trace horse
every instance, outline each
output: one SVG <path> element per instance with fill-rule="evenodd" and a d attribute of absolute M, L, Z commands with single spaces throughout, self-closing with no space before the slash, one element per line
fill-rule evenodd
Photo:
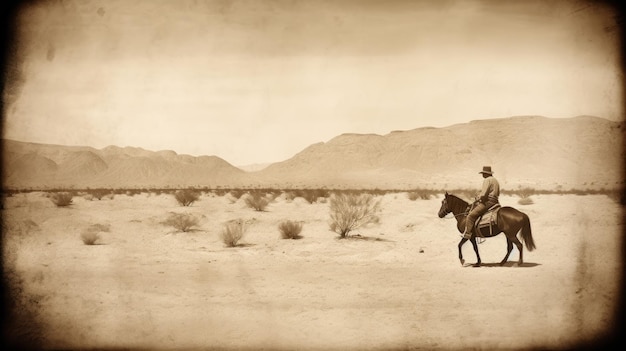
<path fill-rule="evenodd" d="M 525 244 L 529 252 L 536 248 L 532 235 L 531 227 L 529 218 L 526 214 L 511 207 L 501 207 L 497 216 L 497 225 L 494 225 L 491 235 L 486 235 L 486 237 L 493 237 L 501 233 L 505 234 L 507 238 L 507 252 L 504 258 L 500 263 L 501 266 L 505 264 L 515 244 L 519 252 L 518 266 L 523 265 L 523 246 L 517 236 L 521 229 L 521 237 Z M 470 209 L 470 204 L 456 196 L 446 192 L 440 209 L 438 213 L 439 218 L 443 218 L 448 214 L 452 212 L 457 221 L 457 228 L 461 234 L 464 232 L 466 219 Z M 465 262 L 462 255 L 462 247 L 467 240 L 470 240 L 477 257 L 477 261 L 473 266 L 478 268 L 481 264 L 481 260 L 476 241 L 476 232 L 475 228 L 472 232 L 470 239 L 462 238 L 458 245 L 459 256 L 462 266 Z"/>

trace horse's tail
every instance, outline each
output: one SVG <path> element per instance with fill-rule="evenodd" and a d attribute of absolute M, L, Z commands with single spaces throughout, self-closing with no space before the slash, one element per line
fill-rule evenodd
<path fill-rule="evenodd" d="M 525 213 L 522 225 L 521 234 L 523 240 L 525 244 L 528 251 L 532 251 L 536 248 L 532 235 L 531 226 L 529 218 Z"/>

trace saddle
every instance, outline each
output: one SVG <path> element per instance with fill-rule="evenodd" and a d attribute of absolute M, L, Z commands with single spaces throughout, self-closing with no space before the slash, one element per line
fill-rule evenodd
<path fill-rule="evenodd" d="M 497 217 L 498 213 L 501 208 L 501 204 L 496 204 L 491 207 L 481 216 L 476 220 L 475 224 L 476 232 L 477 236 L 485 237 L 485 236 L 489 237 L 494 235 L 494 228 L 497 228 Z"/>

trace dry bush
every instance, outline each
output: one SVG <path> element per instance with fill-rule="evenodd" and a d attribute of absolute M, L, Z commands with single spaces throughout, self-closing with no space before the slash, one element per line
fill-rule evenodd
<path fill-rule="evenodd" d="M 231 196 L 238 200 L 239 199 L 246 193 L 244 190 L 240 189 L 232 189 L 229 193 Z"/>
<path fill-rule="evenodd" d="M 527 187 L 521 188 L 520 186 L 520 188 L 512 192 L 521 198 L 523 199 L 526 198 L 530 198 L 531 195 L 534 195 L 538 193 L 539 192 L 531 188 Z"/>
<path fill-rule="evenodd" d="M 81 233 L 81 239 L 85 245 L 94 245 L 96 241 L 100 238 L 99 233 L 95 232 L 94 232 L 85 231 Z"/>
<path fill-rule="evenodd" d="M 112 191 L 111 190 L 103 189 L 90 189 L 92 190 L 87 190 L 87 193 L 91 195 L 94 198 L 98 200 L 100 200 L 104 197 L 110 194 L 112 195 Z"/>
<path fill-rule="evenodd" d="M 172 212 L 165 221 L 160 223 L 164 225 L 173 227 L 179 231 L 186 232 L 190 231 L 192 227 L 199 225 L 199 219 L 195 216 L 191 214 L 187 213 L 174 213 Z"/>
<path fill-rule="evenodd" d="M 259 193 L 269 200 L 269 202 L 273 202 L 281 193 L 280 191 L 270 188 L 267 188 L 263 189 L 257 189 L 252 191 L 251 194 L 255 193 Z"/>
<path fill-rule="evenodd" d="M 94 245 L 100 238 L 99 232 L 110 232 L 110 226 L 108 225 L 97 224 L 93 224 L 81 232 L 80 238 L 85 245 Z"/>
<path fill-rule="evenodd" d="M 410 201 L 414 201 L 418 199 L 426 200 L 430 199 L 432 195 L 431 192 L 425 190 L 421 190 L 417 190 L 411 191 L 407 193 L 407 196 Z"/>
<path fill-rule="evenodd" d="M 521 188 L 513 192 L 521 198 L 518 200 L 518 204 L 523 205 L 529 205 L 534 203 L 533 198 L 532 200 L 531 195 L 535 194 L 538 192 L 530 188 Z"/>
<path fill-rule="evenodd" d="M 72 204 L 73 196 L 73 194 L 68 192 L 58 192 L 50 195 L 50 200 L 58 207 L 64 207 L 68 206 Z"/>
<path fill-rule="evenodd" d="M 267 196 L 265 196 L 260 192 L 253 192 L 245 198 L 245 202 L 247 206 L 256 210 L 257 211 L 264 211 L 270 201 Z"/>
<path fill-rule="evenodd" d="M 528 196 L 529 197 L 523 197 L 518 200 L 518 204 L 523 205 L 530 205 L 534 203 L 534 202 L 532 198 Z"/>
<path fill-rule="evenodd" d="M 290 191 L 286 191 L 285 193 L 284 191 L 284 198 L 286 202 L 292 202 L 295 198 L 296 196 L 294 192 Z"/>
<path fill-rule="evenodd" d="M 300 189 L 295 191 L 295 197 L 301 197 L 311 204 L 318 202 L 320 198 L 327 198 L 329 195 L 329 191 L 325 189 Z"/>
<path fill-rule="evenodd" d="M 339 234 L 341 238 L 345 238 L 349 232 L 353 230 L 369 223 L 378 223 L 379 221 L 377 214 L 380 209 L 380 200 L 376 201 L 371 194 L 334 194 L 330 200 L 330 229 Z"/>
<path fill-rule="evenodd" d="M 185 189 L 183 190 L 175 191 L 174 196 L 177 202 L 182 206 L 189 206 L 199 199 L 200 196 L 198 192 L 189 189 Z"/>
<path fill-rule="evenodd" d="M 218 188 L 212 190 L 212 191 L 217 197 L 221 197 L 227 195 L 228 193 L 229 192 L 225 189 L 222 189 L 218 187 Z"/>
<path fill-rule="evenodd" d="M 226 195 L 227 198 L 231 204 L 233 204 L 237 202 L 246 192 L 240 189 L 231 189 Z"/>
<path fill-rule="evenodd" d="M 300 234 L 302 230 L 302 223 L 288 220 L 280 223 L 278 226 L 282 239 L 297 239 L 301 238 Z"/>
<path fill-rule="evenodd" d="M 129 189 L 125 191 L 125 194 L 130 197 L 132 197 L 136 195 L 140 195 L 142 192 L 142 190 L 140 189 Z"/>
<path fill-rule="evenodd" d="M 220 235 L 222 240 L 227 247 L 237 247 L 238 243 L 243 237 L 248 227 L 248 223 L 241 219 L 235 219 L 237 220 L 232 220 L 224 224 L 224 226 Z"/>

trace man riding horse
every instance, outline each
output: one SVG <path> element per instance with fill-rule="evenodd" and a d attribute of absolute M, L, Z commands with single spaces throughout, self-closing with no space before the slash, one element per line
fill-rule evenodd
<path fill-rule="evenodd" d="M 490 166 L 484 166 L 482 171 L 480 173 L 484 178 L 481 191 L 476 202 L 469 213 L 465 225 L 465 230 L 462 234 L 463 238 L 469 239 L 471 236 L 473 228 L 477 218 L 486 213 L 488 209 L 499 203 L 500 185 L 496 178 L 493 177 L 493 173 Z"/>

